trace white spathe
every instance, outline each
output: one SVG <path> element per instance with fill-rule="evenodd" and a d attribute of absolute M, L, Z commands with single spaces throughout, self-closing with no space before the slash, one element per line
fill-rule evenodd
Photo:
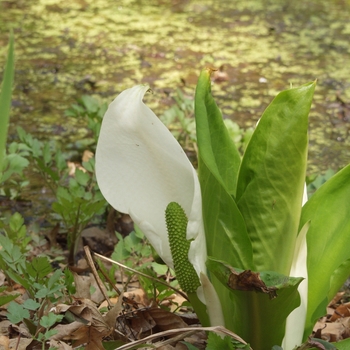
<path fill-rule="evenodd" d="M 96 151 L 96 174 L 98 183 L 102 193 L 108 202 L 118 211 L 129 214 L 134 221 L 146 236 L 159 255 L 169 267 L 173 267 L 165 221 L 165 209 L 170 202 L 176 202 L 182 206 L 188 216 L 187 238 L 192 240 L 188 258 L 194 266 L 198 274 L 205 271 L 206 249 L 204 230 L 202 216 L 202 202 L 199 181 L 195 170 L 181 147 L 166 127 L 158 118 L 142 101 L 144 95 L 149 88 L 143 84 L 124 91 L 110 104 L 103 119 L 101 130 Z"/>
<path fill-rule="evenodd" d="M 300 297 L 300 305 L 289 314 L 286 321 L 286 329 L 285 336 L 282 343 L 282 348 L 285 350 L 291 350 L 302 343 L 303 336 L 306 318 L 308 297 L 308 283 L 307 260 L 307 241 L 306 237 L 311 222 L 307 222 L 301 230 L 297 238 L 294 250 L 294 256 L 290 272 L 290 276 L 301 277 L 305 279 L 298 285 L 298 290 Z M 306 183 L 305 185 L 302 202 L 302 206 L 304 206 L 308 199 Z"/>

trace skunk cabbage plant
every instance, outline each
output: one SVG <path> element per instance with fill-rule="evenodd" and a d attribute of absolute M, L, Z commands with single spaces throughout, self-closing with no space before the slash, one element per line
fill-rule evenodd
<path fill-rule="evenodd" d="M 308 120 L 315 84 L 311 83 L 281 92 L 264 111 L 242 158 L 230 137 L 211 92 L 210 69 L 204 69 L 200 75 L 195 94 L 195 110 L 198 150 L 198 176 L 178 143 L 150 109 L 141 102 L 148 86 L 137 86 L 121 93 L 111 104 L 104 117 L 96 153 L 96 175 L 102 192 L 111 205 L 121 212 L 128 213 L 144 233 L 161 257 L 170 267 L 174 267 L 182 288 L 192 292 L 186 281 L 192 280 L 201 302 L 193 305 L 203 323 L 207 322 L 203 308 L 207 308 L 209 323 L 222 325 L 236 333 L 248 342 L 254 350 L 270 350 L 274 345 L 289 350 L 307 340 L 317 319 L 325 313 L 327 304 L 348 276 L 350 271 L 350 166 L 346 167 L 329 180 L 305 203 L 305 183 L 308 143 Z M 338 349 L 346 349 L 350 342 L 337 343 Z M 191 265 L 193 272 L 184 271 L 180 266 Z"/>

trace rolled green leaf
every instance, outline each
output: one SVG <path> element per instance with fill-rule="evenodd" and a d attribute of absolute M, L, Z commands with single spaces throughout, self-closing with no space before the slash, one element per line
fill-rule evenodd
<path fill-rule="evenodd" d="M 228 132 L 223 120 L 221 112 L 211 94 L 211 81 L 210 77 L 212 70 L 208 68 L 202 71 L 198 80 L 195 96 L 195 110 L 197 138 L 199 153 L 202 160 L 210 170 L 216 179 L 225 189 L 229 194 L 234 195 L 236 191 L 237 176 L 241 160 L 239 153 Z"/>

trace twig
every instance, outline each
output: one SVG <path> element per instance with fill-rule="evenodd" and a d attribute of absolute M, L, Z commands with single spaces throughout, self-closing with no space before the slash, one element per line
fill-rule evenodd
<path fill-rule="evenodd" d="M 170 338 L 166 340 L 160 342 L 159 346 L 158 345 L 157 343 L 154 344 L 156 347 L 157 348 L 160 346 L 164 346 L 169 344 L 175 343 L 196 333 L 196 331 L 189 331 Z"/>
<path fill-rule="evenodd" d="M 102 281 L 99 276 L 97 271 L 93 260 L 91 254 L 90 250 L 88 246 L 84 246 L 84 250 L 86 255 L 86 259 L 89 266 L 94 276 L 98 286 L 101 292 L 104 296 L 106 300 L 108 303 L 109 307 L 113 307 L 113 306 L 105 290 L 104 285 Z"/>
<path fill-rule="evenodd" d="M 244 340 L 234 333 L 222 326 L 216 326 L 214 327 L 190 327 L 174 329 L 169 330 L 161 332 L 154 334 L 142 339 L 129 343 L 117 348 L 116 350 L 124 350 L 131 349 L 138 345 L 144 344 L 157 338 L 167 336 L 178 333 L 182 332 L 197 331 L 204 331 L 206 332 L 211 331 L 219 334 L 223 334 L 229 336 L 234 339 L 245 345 L 248 345 Z M 249 349 L 252 350 L 252 348 Z"/>
<path fill-rule="evenodd" d="M 92 253 L 96 256 L 100 258 L 113 264 L 115 264 L 121 267 L 134 273 L 147 278 L 156 282 L 164 285 L 173 290 L 177 293 L 184 297 L 188 302 L 189 300 L 187 296 L 187 295 L 178 289 L 161 280 L 154 277 L 141 272 L 131 268 L 118 262 L 108 258 L 96 253 Z"/>
<path fill-rule="evenodd" d="M 104 277 L 108 282 L 113 289 L 114 289 L 118 296 L 120 296 L 122 293 L 118 288 L 112 281 L 102 268 L 99 268 L 100 271 Z"/>

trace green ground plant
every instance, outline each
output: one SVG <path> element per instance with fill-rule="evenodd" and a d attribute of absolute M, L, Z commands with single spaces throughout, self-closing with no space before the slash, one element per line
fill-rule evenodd
<path fill-rule="evenodd" d="M 31 169 L 40 175 L 47 187 L 51 190 L 52 194 L 55 198 L 52 208 L 56 221 L 64 223 L 67 233 L 67 240 L 69 251 L 69 262 L 73 264 L 78 240 L 82 231 L 95 217 L 104 212 L 106 203 L 99 190 L 96 181 L 94 173 L 94 157 L 82 163 L 82 169 L 76 168 L 73 176 L 69 176 L 69 169 L 67 165 L 67 160 L 61 149 L 60 145 L 55 141 L 41 141 L 29 134 L 25 132 L 23 128 L 18 127 L 17 132 L 21 142 L 16 145 L 17 148 L 26 152 L 24 157 L 31 165 Z"/>
<path fill-rule="evenodd" d="M 3 160 L 2 175 L 0 172 L 0 194 L 5 196 L 11 199 L 18 199 L 20 196 L 22 191 L 29 185 L 29 181 L 24 174 L 24 170 L 28 167 L 29 163 L 28 159 L 25 157 L 29 154 L 16 142 L 12 142 L 7 148 L 7 152 Z"/>
<path fill-rule="evenodd" d="M 103 117 L 107 109 L 107 103 L 101 101 L 91 96 L 87 95 L 83 95 L 82 97 L 78 99 L 76 103 L 72 104 L 65 112 L 65 117 L 73 117 L 79 119 L 83 119 L 84 122 L 87 122 L 87 127 L 90 132 L 91 139 L 88 143 L 93 145 L 95 148 L 99 134 Z"/>
<path fill-rule="evenodd" d="M 3 234 L 0 235 L 0 268 L 6 276 L 7 281 L 9 285 L 19 284 L 25 289 L 28 297 L 21 303 L 13 301 L 22 295 L 18 293 L 4 294 L 0 295 L 0 306 L 8 303 L 7 310 L 7 318 L 14 324 L 25 323 L 31 335 L 42 344 L 42 348 L 45 349 L 45 342 L 58 331 L 50 329 L 53 325 L 62 320 L 63 316 L 55 314 L 51 309 L 55 303 L 71 301 L 71 297 L 75 292 L 72 273 L 67 269 L 63 271 L 59 269 L 54 270 L 52 266 L 51 262 L 47 256 L 39 256 L 33 257 L 31 253 L 31 238 L 28 236 L 23 217 L 19 213 L 15 213 L 10 219 L 8 223 L 1 222 L 0 228 Z M 2 287 L 0 292 L 5 292 L 6 287 Z"/>

